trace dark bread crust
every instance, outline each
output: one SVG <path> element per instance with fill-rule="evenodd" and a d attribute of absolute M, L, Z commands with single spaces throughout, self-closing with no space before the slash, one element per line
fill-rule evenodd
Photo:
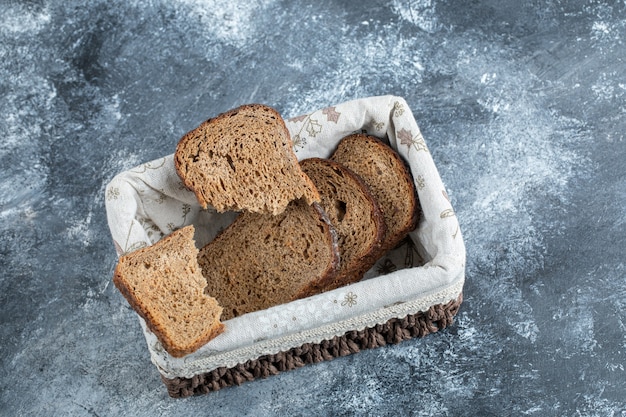
<path fill-rule="evenodd" d="M 323 273 L 316 279 L 311 281 L 296 294 L 291 301 L 314 295 L 326 291 L 333 281 L 336 276 L 341 264 L 338 242 L 338 235 L 328 216 L 319 203 L 314 202 L 311 206 L 318 214 L 325 234 L 330 237 L 332 259 Z"/>
<path fill-rule="evenodd" d="M 197 350 L 224 331 L 225 327 L 219 320 L 222 308 L 217 305 L 214 312 L 217 318 L 206 332 L 196 337 L 193 342 L 182 345 L 171 338 L 166 324 L 160 321 L 156 315 L 154 315 L 144 299 L 134 291 L 133 284 L 126 279 L 125 275 L 125 270 L 131 262 L 136 259 L 141 259 L 145 256 L 161 250 L 162 248 L 167 247 L 171 240 L 180 239 L 180 234 L 185 234 L 190 240 L 193 236 L 193 226 L 187 226 L 186 228 L 180 229 L 163 238 L 158 242 L 150 246 L 142 248 L 121 257 L 120 258 L 114 272 L 113 280 L 114 284 L 130 305 L 144 320 L 148 328 L 158 339 L 168 353 L 174 357 L 182 357 Z M 210 316 L 205 318 L 209 320 Z"/>
<path fill-rule="evenodd" d="M 364 180 L 379 203 L 387 224 L 387 234 L 379 256 L 392 249 L 411 231 L 416 228 L 421 214 L 417 192 L 412 175 L 406 163 L 395 150 L 375 136 L 361 133 L 345 136 L 340 142 L 331 159 L 349 167 Z M 394 176 L 404 187 L 406 191 L 405 196 L 407 207 L 406 215 L 401 221 L 400 227 L 396 227 L 397 214 L 386 211 L 384 198 L 378 194 L 375 179 L 369 178 L 363 167 L 353 163 L 349 159 L 352 153 L 357 152 L 365 147 L 374 149 L 367 154 L 373 158 L 387 158 L 393 164 L 394 170 L 381 172 L 380 175 Z"/>
<path fill-rule="evenodd" d="M 230 211 L 247 211 L 280 214 L 291 200 L 303 198 L 310 204 L 319 200 L 319 195 L 312 182 L 300 170 L 289 132 L 283 119 L 275 109 L 261 104 L 246 104 L 209 119 L 184 135 L 178 142 L 174 156 L 175 170 L 185 186 L 195 194 L 200 205 L 206 209 L 210 204 L 219 212 Z"/>
<path fill-rule="evenodd" d="M 335 205 L 343 203 L 345 211 L 343 219 L 348 218 L 350 222 L 343 227 L 342 220 L 334 217 L 330 221 L 336 221 L 335 228 L 339 235 L 339 239 L 344 245 L 347 240 L 352 240 L 352 245 L 357 253 L 346 253 L 340 243 L 341 267 L 336 277 L 324 290 L 330 290 L 359 281 L 365 272 L 371 268 L 377 260 L 381 250 L 386 231 L 385 221 L 377 201 L 373 196 L 365 182 L 360 177 L 347 167 L 332 160 L 319 158 L 310 158 L 299 162 L 304 171 L 313 181 L 320 193 L 325 210 L 329 213 Z M 362 230 L 356 229 L 360 227 L 368 227 L 369 235 L 363 237 Z M 358 214 L 365 218 L 357 218 Z"/>

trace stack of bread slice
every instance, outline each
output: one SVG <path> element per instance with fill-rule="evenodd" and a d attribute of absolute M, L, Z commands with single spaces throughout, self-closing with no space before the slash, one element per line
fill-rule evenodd
<path fill-rule="evenodd" d="M 219 212 L 232 211 L 240 212 L 234 221 L 198 252 L 193 242 L 193 228 L 182 229 L 152 246 L 121 257 L 113 281 L 173 357 L 192 352 L 221 332 L 225 320 L 340 287 L 358 281 L 386 251 L 396 246 L 417 224 L 419 205 L 410 172 L 396 152 L 378 138 L 363 134 L 350 135 L 341 140 L 335 152 L 329 159 L 313 158 L 298 162 L 289 133 L 279 113 L 267 106 L 255 104 L 242 106 L 208 120 L 179 140 L 174 158 L 175 168 L 186 187 L 193 191 L 202 207 L 210 206 Z M 171 240 L 187 242 L 171 246 Z M 184 261 L 169 262 L 170 256 Z M 152 259 L 168 259 L 157 262 Z"/>

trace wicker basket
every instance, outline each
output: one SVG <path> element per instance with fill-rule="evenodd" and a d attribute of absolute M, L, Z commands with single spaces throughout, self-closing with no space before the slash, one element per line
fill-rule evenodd
<path fill-rule="evenodd" d="M 225 321 L 226 331 L 195 352 L 182 358 L 173 358 L 164 349 L 139 316 L 152 360 L 161 375 L 171 397 L 181 397 L 208 392 L 363 350 L 426 335 L 449 326 L 461 305 L 465 266 L 465 250 L 458 222 L 429 151 L 410 110 L 402 97 L 382 96 L 351 101 L 322 109 L 286 121 L 298 159 L 330 156 L 341 138 L 355 132 L 366 132 L 387 141 L 408 163 L 418 192 L 422 214 L 418 227 L 397 247 L 381 259 L 360 282 L 331 291 Z M 201 210 L 192 193 L 183 186 L 174 169 L 172 154 L 119 174 L 108 184 L 106 192 L 107 217 L 116 249 L 120 255 L 154 243 L 172 231 L 187 224 L 195 224 L 197 244 L 204 245 L 233 220 L 234 213 L 220 214 L 211 209 Z"/>

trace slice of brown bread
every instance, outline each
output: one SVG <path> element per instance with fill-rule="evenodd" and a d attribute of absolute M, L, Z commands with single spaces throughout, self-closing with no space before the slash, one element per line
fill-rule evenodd
<path fill-rule="evenodd" d="M 384 219 L 378 205 L 363 180 L 346 167 L 329 159 L 311 158 L 300 162 L 302 169 L 311 179 L 320 193 L 322 207 L 328 215 L 338 234 L 338 239 L 341 262 L 340 270 L 330 286 L 325 289 L 332 289 L 355 282 L 361 279 L 364 273 L 371 268 L 376 261 L 385 235 L 386 228 Z"/>
<path fill-rule="evenodd" d="M 407 233 L 416 227 L 420 211 L 419 203 L 412 176 L 401 157 L 389 146 L 374 136 L 363 134 L 353 134 L 342 139 L 331 159 L 348 167 L 363 179 L 376 199 L 385 219 L 387 233 L 382 248 L 382 252 L 392 249 L 405 237 Z"/>
<path fill-rule="evenodd" d="M 130 253 L 120 258 L 115 270 L 113 282 L 129 303 L 145 321 L 148 327 L 156 336 L 168 353 L 175 357 L 181 357 L 195 351 L 222 332 L 225 326 L 219 321 L 222 309 L 214 298 L 207 296 L 204 292 L 206 284 L 197 262 L 198 251 L 193 241 L 194 231 L 193 226 L 187 226 L 172 233 L 151 246 Z"/>
<path fill-rule="evenodd" d="M 301 170 L 296 157 L 290 135 L 283 120 L 278 112 L 270 107 L 258 104 L 248 104 L 221 114 L 204 122 L 197 128 L 189 132 L 179 141 L 175 154 L 176 171 L 186 186 L 195 193 L 200 205 L 204 208 L 211 204 L 219 213 L 230 210 L 277 214 L 281 213 L 292 200 L 303 198 L 310 204 L 319 201 L 319 195 L 311 182 Z"/>
<path fill-rule="evenodd" d="M 339 260 L 336 234 L 327 217 L 317 203 L 310 205 L 301 200 L 296 200 L 289 205 L 284 212 L 276 216 L 272 215 L 246 212 L 241 213 L 230 226 L 223 230 L 215 239 L 200 250 L 198 260 L 207 283 L 206 292 L 216 298 L 224 309 L 223 316 L 225 320 L 247 313 L 267 308 L 318 293 L 332 280 L 338 268 Z"/>

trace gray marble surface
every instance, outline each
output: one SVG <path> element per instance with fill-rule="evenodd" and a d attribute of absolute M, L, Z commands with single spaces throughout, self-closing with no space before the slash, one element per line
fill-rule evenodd
<path fill-rule="evenodd" d="M 626 163 L 626 4 L 612 1 L 429 0 L 374 2 L 260 0 L 248 2 L 220 0 L 0 1 L 0 414 L 10 416 L 130 416 L 185 415 L 238 416 L 443 415 L 626 416 Z M 274 106 L 286 117 L 356 98 L 384 94 L 402 95 L 412 108 L 450 195 L 464 233 L 468 256 L 465 300 L 454 326 L 438 334 L 353 355 L 199 397 L 170 400 L 149 358 L 138 320 L 110 281 L 117 260 L 104 215 L 104 185 L 118 172 L 172 152 L 179 137 L 205 119 L 243 103 L 259 102 Z"/>

